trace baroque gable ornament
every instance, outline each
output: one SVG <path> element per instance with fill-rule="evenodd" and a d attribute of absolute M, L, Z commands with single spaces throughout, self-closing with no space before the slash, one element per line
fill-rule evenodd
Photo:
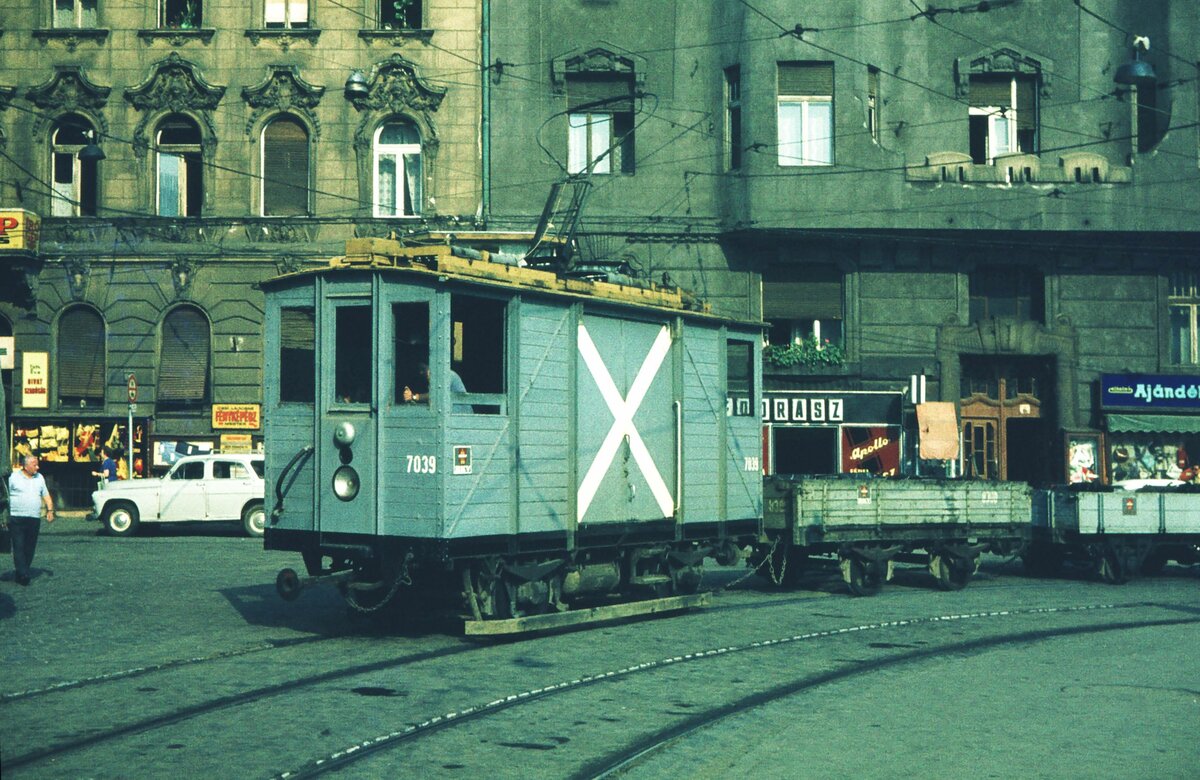
<path fill-rule="evenodd" d="M 367 95 L 348 98 L 356 110 L 384 111 L 389 113 L 418 112 L 436 112 L 446 93 L 446 89 L 437 89 L 426 84 L 416 73 L 416 66 L 397 53 L 386 60 L 375 65 L 369 78 Z"/>
<path fill-rule="evenodd" d="M 955 60 L 955 76 L 956 98 L 965 99 L 969 94 L 970 76 L 993 73 L 999 74 L 1010 73 L 1038 77 L 1040 96 L 1045 97 L 1049 96 L 1052 77 L 1055 70 L 1053 61 L 1039 55 L 1034 55 L 1012 44 L 1003 43 L 993 47 Z"/>
<path fill-rule="evenodd" d="M 145 133 L 148 120 L 154 114 L 161 111 L 176 113 L 190 112 L 201 116 L 208 129 L 203 144 L 208 152 L 215 143 L 216 134 L 209 113 L 217 108 L 226 88 L 208 83 L 194 64 L 181 58 L 176 52 L 172 52 L 167 58 L 155 64 L 151 75 L 139 85 L 125 90 L 124 95 L 127 101 L 145 115 L 134 132 L 134 149 L 137 156 L 144 156 L 149 146 Z"/>
<path fill-rule="evenodd" d="M 111 88 L 94 84 L 87 77 L 79 66 L 57 66 L 55 75 L 45 83 L 25 90 L 25 99 L 44 112 L 53 114 L 72 113 L 82 113 L 98 120 L 102 132 L 107 132 L 107 124 L 100 110 L 106 105 Z M 33 132 L 38 135 L 50 117 L 43 115 L 37 118 L 33 124 Z"/>
<path fill-rule="evenodd" d="M 242 88 L 242 98 L 254 110 L 246 124 L 246 134 L 250 134 L 254 126 L 264 114 L 270 111 L 293 112 L 304 114 L 314 129 L 314 135 L 320 136 L 320 124 L 314 112 L 325 91 L 325 87 L 311 84 L 304 80 L 295 65 L 271 65 L 269 75 L 256 86 Z"/>
<path fill-rule="evenodd" d="M 645 59 L 631 52 L 620 52 L 609 44 L 604 44 L 584 50 L 577 49 L 552 59 L 552 80 L 557 91 L 561 91 L 565 86 L 566 79 L 570 76 L 583 74 L 621 76 L 630 78 L 638 90 L 643 87 L 647 68 Z"/>

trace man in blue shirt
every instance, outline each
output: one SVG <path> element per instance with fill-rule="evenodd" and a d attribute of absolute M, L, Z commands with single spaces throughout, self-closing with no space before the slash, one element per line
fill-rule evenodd
<path fill-rule="evenodd" d="M 42 506 L 46 508 L 48 523 L 54 521 L 55 513 L 52 500 L 43 477 L 38 472 L 40 459 L 35 455 L 26 455 L 21 469 L 13 471 L 8 480 L 10 507 L 10 531 L 15 572 L 15 580 L 19 585 L 26 586 L 30 584 L 30 568 L 36 548 L 40 527 Z"/>

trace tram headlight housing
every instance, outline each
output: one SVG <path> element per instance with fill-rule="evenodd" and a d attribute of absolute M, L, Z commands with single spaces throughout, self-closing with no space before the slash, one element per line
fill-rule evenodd
<path fill-rule="evenodd" d="M 354 468 L 344 464 L 334 472 L 332 483 L 334 493 L 340 500 L 347 501 L 353 500 L 359 493 L 361 485 L 359 476 Z"/>
<path fill-rule="evenodd" d="M 356 431 L 354 425 L 350 422 L 344 421 L 337 424 L 334 433 L 334 440 L 339 446 L 346 447 L 350 446 L 354 441 L 356 437 Z"/>

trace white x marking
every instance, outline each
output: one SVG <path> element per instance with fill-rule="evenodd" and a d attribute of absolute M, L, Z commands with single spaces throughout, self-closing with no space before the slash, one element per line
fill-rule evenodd
<path fill-rule="evenodd" d="M 651 454 L 633 424 L 633 419 L 646 395 L 671 347 L 672 339 L 668 327 L 662 327 L 637 373 L 626 397 L 622 396 L 582 322 L 578 329 L 578 350 L 614 418 L 613 423 L 579 487 L 577 497 L 577 519 L 582 521 L 624 438 L 628 439 L 630 450 L 649 487 L 664 517 L 673 516 L 674 503 L 670 491 L 661 476 Z"/>

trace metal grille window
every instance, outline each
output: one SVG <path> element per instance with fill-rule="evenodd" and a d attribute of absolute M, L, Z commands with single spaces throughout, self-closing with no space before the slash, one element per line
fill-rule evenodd
<path fill-rule="evenodd" d="M 378 22 L 380 29 L 388 30 L 411 29 L 421 29 L 422 23 L 422 4 L 420 0 L 379 0 L 378 9 Z"/>
<path fill-rule="evenodd" d="M 264 0 L 264 26 L 268 29 L 302 29 L 310 27 L 308 0 Z"/>
<path fill-rule="evenodd" d="M 1170 336 L 1170 363 L 1178 365 L 1193 365 L 1200 364 L 1200 339 L 1198 339 L 1198 325 L 1200 325 L 1200 273 L 1184 271 L 1172 273 L 1169 279 L 1168 305 Z"/>
<path fill-rule="evenodd" d="M 377 132 L 374 148 L 374 189 L 375 195 L 374 212 L 376 217 L 392 217 L 415 216 L 420 215 L 422 203 L 422 166 L 421 141 L 418 129 L 409 121 L 392 121 L 381 126 Z"/>
<path fill-rule="evenodd" d="M 207 402 L 209 396 L 210 328 L 207 318 L 198 308 L 191 306 L 182 306 L 169 311 L 162 324 L 157 400 L 160 406 L 190 406 Z"/>
<path fill-rule="evenodd" d="M 736 170 L 741 167 L 743 146 L 742 132 L 741 87 L 740 66 L 732 66 L 725 69 L 725 105 L 726 109 L 725 118 L 725 162 L 727 170 Z"/>
<path fill-rule="evenodd" d="M 631 78 L 625 77 L 579 75 L 568 79 L 568 172 L 572 174 L 588 172 L 595 174 L 609 174 L 615 172 L 630 174 L 634 172 L 634 152 L 633 95 Z"/>
<path fill-rule="evenodd" d="M 310 173 L 309 150 L 309 140 L 307 130 L 298 120 L 285 116 L 272 121 L 263 129 L 261 158 L 262 188 L 262 216 L 278 216 L 301 215 L 309 213 L 308 190 Z"/>
<path fill-rule="evenodd" d="M 980 164 L 992 162 L 996 156 L 1014 152 L 1034 153 L 1037 149 L 1037 97 L 1036 82 L 1033 76 L 1019 74 L 971 75 L 969 91 L 969 135 L 970 151 L 973 161 Z"/>
<path fill-rule="evenodd" d="M 53 216 L 95 216 L 97 208 L 97 189 L 98 163 L 93 160 L 87 161 L 78 159 L 78 153 L 89 141 L 89 137 L 93 130 L 91 123 L 79 115 L 72 114 L 58 121 L 52 133 L 52 172 L 53 188 L 51 198 L 51 212 Z"/>
<path fill-rule="evenodd" d="M 833 165 L 833 64 L 828 62 L 783 62 L 778 64 L 777 109 L 778 135 L 778 164 L 783 166 Z"/>
<path fill-rule="evenodd" d="M 841 347 L 843 339 L 843 274 L 837 267 L 815 265 L 771 269 L 763 278 L 763 317 L 771 326 L 768 332 L 768 343 L 779 346 L 815 339 L 818 347 L 827 343 Z"/>
<path fill-rule="evenodd" d="M 157 213 L 161 216 L 200 216 L 203 197 L 203 173 L 200 130 L 194 121 L 183 115 L 173 115 L 166 118 L 159 126 L 156 136 L 157 168 Z"/>
<path fill-rule="evenodd" d="M 93 406 L 103 406 L 105 398 L 106 350 L 106 326 L 99 313 L 87 306 L 74 306 L 63 313 L 58 322 L 57 349 L 58 396 L 60 405 L 70 408 Z"/>
<path fill-rule="evenodd" d="M 982 269 L 970 275 L 969 286 L 969 315 L 971 324 L 995 318 L 1006 318 L 1039 322 L 1044 322 L 1044 284 L 1042 275 L 1032 270 L 1007 267 L 1001 268 Z"/>
<path fill-rule="evenodd" d="M 312 307 L 282 308 L 280 320 L 280 402 L 311 403 L 315 402 L 315 313 Z"/>
<path fill-rule="evenodd" d="M 97 5 L 96 0 L 54 0 L 53 27 L 58 28 L 70 28 L 91 29 L 97 27 Z"/>

